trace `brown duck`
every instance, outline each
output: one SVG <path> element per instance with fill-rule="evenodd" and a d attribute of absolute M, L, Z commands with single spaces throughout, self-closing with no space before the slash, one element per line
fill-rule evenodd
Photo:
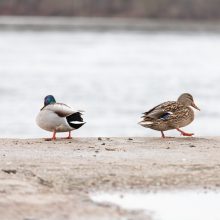
<path fill-rule="evenodd" d="M 163 103 L 144 113 L 142 117 L 143 119 L 139 124 L 144 127 L 150 128 L 154 130 L 161 131 L 162 137 L 165 138 L 164 131 L 175 129 L 180 132 L 183 136 L 191 136 L 195 134 L 191 133 L 187 133 L 179 129 L 186 126 L 190 124 L 194 119 L 194 112 L 192 108 L 190 107 L 192 107 L 200 111 L 200 110 L 196 105 L 194 102 L 192 95 L 188 93 L 181 94 L 177 101 L 170 101 Z"/>

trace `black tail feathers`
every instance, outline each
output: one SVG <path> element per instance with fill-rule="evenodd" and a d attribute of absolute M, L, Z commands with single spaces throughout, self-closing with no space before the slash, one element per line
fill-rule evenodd
<path fill-rule="evenodd" d="M 72 128 L 77 129 L 84 125 L 86 122 L 83 122 L 82 113 L 78 112 L 74 113 L 73 114 L 66 117 L 68 123 Z"/>

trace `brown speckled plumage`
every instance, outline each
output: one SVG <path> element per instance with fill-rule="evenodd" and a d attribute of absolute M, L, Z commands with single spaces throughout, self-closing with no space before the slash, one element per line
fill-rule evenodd
<path fill-rule="evenodd" d="M 191 106 L 199 110 L 199 109 L 194 103 L 193 98 L 190 94 L 186 93 L 184 93 L 179 97 L 177 101 L 171 101 L 165 102 L 144 113 L 143 112 L 142 120 L 139 124 L 145 127 L 160 131 L 165 131 L 173 129 L 178 129 L 182 127 L 184 127 L 191 123 L 194 119 L 194 112 L 190 106 Z M 184 135 L 184 131 L 182 134 Z"/>

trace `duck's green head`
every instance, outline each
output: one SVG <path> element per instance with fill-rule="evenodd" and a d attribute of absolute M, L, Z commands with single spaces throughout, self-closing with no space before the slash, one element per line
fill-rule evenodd
<path fill-rule="evenodd" d="M 55 96 L 49 95 L 45 97 L 44 100 L 44 106 L 46 106 L 50 104 L 56 103 L 56 101 L 54 97 Z"/>

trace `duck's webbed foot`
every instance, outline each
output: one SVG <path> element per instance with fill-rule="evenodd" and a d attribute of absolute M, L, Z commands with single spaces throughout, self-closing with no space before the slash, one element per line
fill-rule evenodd
<path fill-rule="evenodd" d="M 183 131 L 178 128 L 176 130 L 180 132 L 181 134 L 181 135 L 185 136 L 189 136 L 190 137 L 194 135 L 194 133 L 188 133 Z"/>

